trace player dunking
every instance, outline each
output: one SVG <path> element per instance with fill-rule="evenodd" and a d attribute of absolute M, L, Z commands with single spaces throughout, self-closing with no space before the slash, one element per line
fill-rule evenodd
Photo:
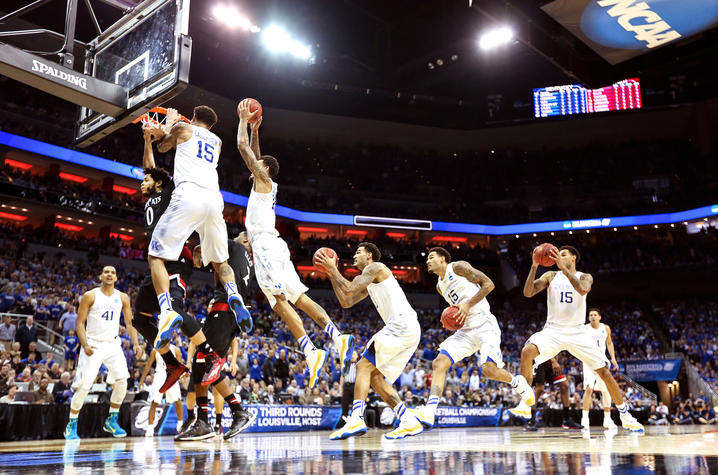
<path fill-rule="evenodd" d="M 414 413 L 408 409 L 399 397 L 397 391 L 388 381 L 396 381 L 418 347 L 421 331 L 416 314 L 389 268 L 380 261 L 382 255 L 375 244 L 364 242 L 359 245 L 354 256 L 354 264 L 362 273 L 350 282 L 341 275 L 334 260 L 321 253 L 316 256 L 317 264 L 326 270 L 337 298 L 343 308 L 350 308 L 369 295 L 385 325 L 385 326 L 370 339 L 365 350 L 356 366 L 356 378 L 352 411 L 344 426 L 329 436 L 333 440 L 363 435 L 368 431 L 363 417 L 370 385 L 389 406 L 393 408 L 400 421 L 399 427 L 383 435 L 388 439 L 400 439 L 423 432 L 423 426 Z"/>
<path fill-rule="evenodd" d="M 438 275 L 437 290 L 448 303 L 459 307 L 457 322 L 462 327 L 440 344 L 440 352 L 433 362 L 431 390 L 427 404 L 417 411 L 419 420 L 428 428 L 433 427 L 437 407 L 444 388 L 447 372 L 451 365 L 478 352 L 482 372 L 488 378 L 510 384 L 524 400 L 532 398 L 533 392 L 522 375 L 514 376 L 505 370 L 500 347 L 501 332 L 495 317 L 491 312 L 486 296 L 495 288 L 490 278 L 464 261 L 451 262 L 451 254 L 441 246 L 430 249 L 427 258 L 428 272 Z"/>
<path fill-rule="evenodd" d="M 307 335 L 300 318 L 292 304 L 308 314 L 331 338 L 339 353 L 343 374 L 348 370 L 356 339 L 351 335 L 342 335 L 323 308 L 306 295 L 308 289 L 301 281 L 291 261 L 288 247 L 275 228 L 276 217 L 275 212 L 277 185 L 273 180 L 280 169 L 275 157 L 260 154 L 258 133 L 261 117 L 252 127 L 252 139 L 250 144 L 247 127 L 248 121 L 255 113 L 250 113 L 248 101 L 244 100 L 239 107 L 240 119 L 237 138 L 239 150 L 250 172 L 253 183 L 247 207 L 246 226 L 254 257 L 256 279 L 273 310 L 278 313 L 299 343 L 300 348 L 304 354 L 310 371 L 309 388 L 313 388 L 316 383 L 319 373 L 327 358 L 327 352 L 316 348 Z"/>
<path fill-rule="evenodd" d="M 182 325 L 183 317 L 171 308 L 169 277 L 165 264 L 166 260 L 177 260 L 187 239 L 196 230 L 200 237 L 204 265 L 211 263 L 228 296 L 228 305 L 236 316 L 237 323 L 243 331 L 250 331 L 253 325 L 251 317 L 238 292 L 232 268 L 228 265 L 227 230 L 223 215 L 224 202 L 218 184 L 217 167 L 221 150 L 221 140 L 209 130 L 217 123 L 217 114 L 208 106 L 197 106 L 194 110 L 191 124 L 180 122 L 178 112 L 172 108 L 167 110 L 167 126 L 153 129 L 151 133 L 159 138 L 158 150 L 163 153 L 175 147 L 174 172 L 175 189 L 167 209 L 157 222 L 150 244 L 149 253 L 150 268 L 161 311 L 155 348 L 161 348 L 167 344 L 174 330 Z M 202 384 L 210 384 L 219 377 L 219 369 L 215 363 L 218 357 L 206 342 L 196 342 L 203 346 L 201 350 L 211 368 Z"/>
<path fill-rule="evenodd" d="M 583 407 L 581 425 L 584 430 L 590 430 L 589 413 L 593 392 L 597 391 L 601 393 L 601 401 L 604 412 L 603 427 L 609 429 L 616 429 L 617 426 L 611 418 L 611 404 L 612 400 L 605 383 L 596 373 L 583 364 L 584 386 Z M 611 336 L 611 329 L 608 325 L 601 323 L 601 315 L 599 309 L 593 308 L 589 310 L 589 324 L 586 324 L 586 328 L 591 336 L 595 344 L 605 356 L 607 348 L 610 356 L 613 369 L 618 370 L 618 365 L 615 355 L 615 350 Z"/>
<path fill-rule="evenodd" d="M 146 125 L 143 129 L 144 142 L 143 165 L 145 175 L 141 184 L 141 191 L 145 200 L 145 222 L 147 239 L 151 241 L 156 224 L 169 205 L 174 189 L 174 183 L 166 170 L 156 167 L 151 144 L 159 138 L 153 134 L 154 130 Z M 206 339 L 197 321 L 184 311 L 184 301 L 186 297 L 186 284 L 189 280 L 193 270 L 192 253 L 187 246 L 183 246 L 179 258 L 174 261 L 164 262 L 169 275 L 171 308 L 182 317 L 181 330 L 197 345 L 203 346 Z M 161 311 L 153 285 L 151 273 L 147 273 L 141 284 L 135 300 L 135 313 L 133 323 L 135 327 L 150 344 L 154 344 L 158 334 L 158 327 L 153 321 L 153 316 Z M 169 345 L 164 345 L 158 351 L 167 368 L 167 377 L 159 390 L 160 394 L 166 392 L 188 369 L 185 365 L 178 361 L 169 349 Z M 217 374 L 223 363 L 221 358 L 209 358 L 213 363 L 208 369 L 208 375 Z M 202 348 L 207 353 L 211 352 L 209 348 Z"/>
<path fill-rule="evenodd" d="M 596 372 L 605 383 L 612 398 L 616 401 L 623 427 L 635 433 L 645 430 L 628 411 L 619 387 L 609 371 L 606 357 L 595 344 L 585 327 L 586 311 L 586 295 L 590 292 L 593 282 L 592 275 L 576 271 L 576 263 L 580 257 L 578 252 L 573 246 L 564 246 L 558 251 L 552 248 L 551 255 L 560 271 L 548 271 L 539 278 L 535 278 L 539 263 L 538 252 L 533 252 L 532 265 L 524 287 L 524 296 L 531 297 L 547 288 L 547 322 L 544 329 L 532 335 L 522 349 L 521 358 L 521 374 L 530 382 L 533 378 L 532 367 L 535 361 L 537 365 L 552 358 L 561 351 L 565 350 L 583 362 L 585 367 Z M 526 419 L 531 417 L 530 405 L 523 401 L 511 412 L 523 414 Z"/>
<path fill-rule="evenodd" d="M 118 419 L 119 410 L 127 392 L 127 380 L 130 376 L 119 336 L 120 316 L 124 316 L 125 324 L 133 344 L 134 352 L 137 357 L 141 356 L 142 351 L 138 343 L 136 331 L 132 325 L 132 312 L 129 298 L 126 294 L 115 289 L 114 285 L 117 280 L 116 269 L 112 266 L 105 266 L 100 276 L 101 286 L 86 292 L 81 298 L 77 314 L 77 335 L 82 348 L 79 359 L 77 371 L 73 386 L 75 392 L 71 400 L 69 421 L 64 433 L 65 439 L 78 439 L 77 426 L 79 413 L 102 365 L 108 368 L 108 384 L 113 384 L 113 390 L 110 399 L 110 413 L 103 426 L 103 430 L 110 433 L 115 437 L 126 437 L 126 432 L 119 426 Z"/>

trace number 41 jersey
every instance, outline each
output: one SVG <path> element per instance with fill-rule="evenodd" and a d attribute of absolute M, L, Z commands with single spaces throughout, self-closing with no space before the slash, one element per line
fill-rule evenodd
<path fill-rule="evenodd" d="M 219 192 L 218 175 L 216 170 L 218 163 L 221 146 L 221 141 L 217 135 L 202 127 L 191 125 L 193 134 L 190 139 L 176 146 L 176 152 L 174 162 L 174 180 L 177 187 L 184 183 L 192 183 L 206 189 Z"/>
<path fill-rule="evenodd" d="M 465 302 L 473 297 L 480 290 L 480 286 L 455 273 L 453 268 L 454 264 L 449 262 L 443 279 L 439 279 L 438 284 L 439 289 L 442 295 L 450 305 L 458 305 Z M 461 329 L 470 329 L 480 326 L 491 313 L 489 304 L 486 298 L 484 298 L 470 309 L 464 325 Z"/>
<path fill-rule="evenodd" d="M 121 293 L 115 288 L 112 295 L 108 296 L 103 293 L 100 287 L 91 290 L 95 295 L 95 300 L 88 312 L 86 330 L 87 338 L 97 341 L 111 341 L 119 335 L 120 316 L 122 309 Z"/>

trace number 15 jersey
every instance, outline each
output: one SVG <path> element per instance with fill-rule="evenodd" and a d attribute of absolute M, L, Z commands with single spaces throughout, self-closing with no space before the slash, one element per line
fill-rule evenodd
<path fill-rule="evenodd" d="M 174 180 L 177 187 L 186 182 L 195 184 L 206 189 L 219 192 L 218 175 L 216 170 L 218 163 L 221 145 L 221 140 L 212 132 L 202 127 L 191 125 L 192 131 L 192 137 L 187 141 L 177 145 L 174 163 Z"/>
<path fill-rule="evenodd" d="M 548 287 L 547 292 L 547 323 L 559 326 L 575 326 L 585 324 L 586 316 L 586 296 L 578 293 L 571 283 L 566 275 L 561 272 L 557 272 Z M 580 278 L 583 273 L 576 272 L 576 277 Z"/>
<path fill-rule="evenodd" d="M 446 301 L 451 305 L 458 305 L 467 301 L 473 297 L 480 290 L 480 286 L 455 273 L 453 267 L 455 263 L 448 263 L 443 279 L 439 279 L 438 284 L 439 290 Z M 490 305 L 485 297 L 475 305 L 471 307 L 467 316 L 463 329 L 469 329 L 477 327 L 484 323 L 485 319 L 491 315 Z"/>

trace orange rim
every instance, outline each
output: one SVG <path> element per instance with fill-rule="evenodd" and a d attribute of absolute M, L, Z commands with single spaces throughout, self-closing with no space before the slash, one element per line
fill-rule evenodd
<path fill-rule="evenodd" d="M 159 106 L 150 110 L 146 113 L 138 117 L 132 121 L 133 124 L 140 123 L 138 122 L 150 123 L 155 126 L 159 126 L 165 123 L 163 117 L 160 121 L 159 116 L 161 115 L 166 116 L 168 110 L 164 107 L 159 107 Z M 189 119 L 182 115 L 180 115 L 180 120 L 185 122 L 190 123 Z"/>

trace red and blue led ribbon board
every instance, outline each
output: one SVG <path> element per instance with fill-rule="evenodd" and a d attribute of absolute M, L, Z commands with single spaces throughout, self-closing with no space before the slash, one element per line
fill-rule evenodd
<path fill-rule="evenodd" d="M 610 86 L 597 89 L 587 89 L 579 85 L 567 85 L 539 88 L 533 89 L 534 101 L 534 109 L 535 117 L 547 117 L 633 109 L 642 108 L 640 89 L 640 82 L 638 78 L 632 78 L 617 82 Z"/>

